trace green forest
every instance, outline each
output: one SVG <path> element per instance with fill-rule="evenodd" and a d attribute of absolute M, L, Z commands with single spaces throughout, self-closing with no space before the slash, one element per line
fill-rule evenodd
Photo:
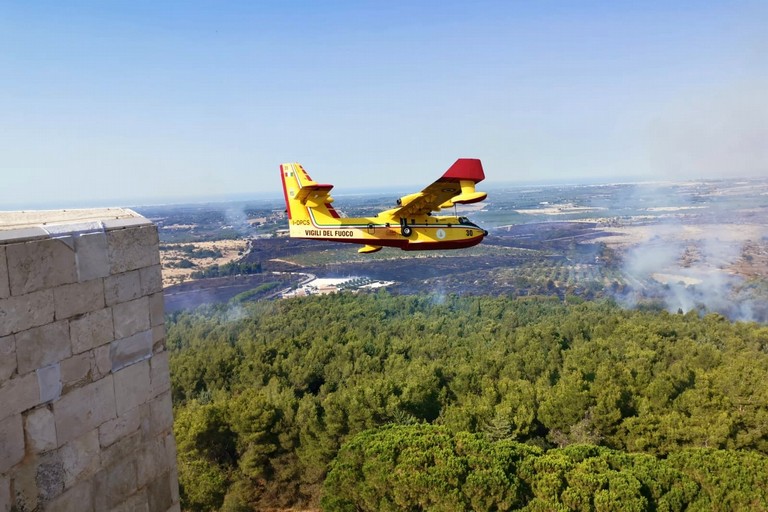
<path fill-rule="evenodd" d="M 462 511 L 467 510 L 768 510 L 768 325 L 730 322 L 721 315 L 671 314 L 658 309 L 625 310 L 608 301 L 584 302 L 575 299 L 438 296 L 397 296 L 382 292 L 362 294 L 345 293 L 279 301 L 223 305 L 174 314 L 167 319 L 182 509 L 238 511 L 301 507 L 337 511 L 416 510 Z"/>

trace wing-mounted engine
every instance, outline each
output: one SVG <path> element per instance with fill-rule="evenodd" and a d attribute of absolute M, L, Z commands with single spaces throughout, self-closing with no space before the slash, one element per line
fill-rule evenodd
<path fill-rule="evenodd" d="M 415 200 L 424 196 L 424 192 L 419 192 L 418 193 L 410 194 L 402 197 L 396 200 L 397 206 L 406 206 Z"/>

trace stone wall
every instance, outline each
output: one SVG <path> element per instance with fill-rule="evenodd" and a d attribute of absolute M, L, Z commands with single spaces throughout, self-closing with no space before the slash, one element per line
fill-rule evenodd
<path fill-rule="evenodd" d="M 38 212 L 0 212 L 0 511 L 179 511 L 179 502 L 167 351 L 165 345 L 162 286 L 156 227 L 146 219 L 127 209 L 103 209 Z"/>

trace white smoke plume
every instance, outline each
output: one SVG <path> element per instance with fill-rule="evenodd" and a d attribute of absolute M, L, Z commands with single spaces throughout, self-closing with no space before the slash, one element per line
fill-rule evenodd
<path fill-rule="evenodd" d="M 742 258 L 743 242 L 732 232 L 733 227 L 725 225 L 702 225 L 698 226 L 662 225 L 654 237 L 638 244 L 625 252 L 623 271 L 633 292 L 622 298 L 627 305 L 634 306 L 641 298 L 662 299 L 669 312 L 698 310 L 703 313 L 718 312 L 734 320 L 764 321 L 765 312 L 758 301 L 744 292 L 745 279 L 735 274 L 731 269 Z"/>

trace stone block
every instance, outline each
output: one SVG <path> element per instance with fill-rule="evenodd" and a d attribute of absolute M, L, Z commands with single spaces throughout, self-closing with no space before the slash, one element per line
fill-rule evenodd
<path fill-rule="evenodd" d="M 61 382 L 65 393 L 72 389 L 89 383 L 95 380 L 94 375 L 96 372 L 94 368 L 95 364 L 93 350 L 75 355 L 60 362 Z"/>
<path fill-rule="evenodd" d="M 110 231 L 119 229 L 132 228 L 143 226 L 153 226 L 152 222 L 133 211 L 129 209 L 122 209 L 126 212 L 129 212 L 130 216 L 126 216 L 110 218 L 103 218 L 103 224 L 105 230 Z"/>
<path fill-rule="evenodd" d="M 161 265 L 158 264 L 140 269 L 141 285 L 141 295 L 150 295 L 155 293 L 162 292 L 163 288 Z"/>
<path fill-rule="evenodd" d="M 63 461 L 60 453 L 53 451 L 44 454 L 38 459 L 35 477 L 35 482 L 37 486 L 38 496 L 41 504 L 45 505 L 52 500 L 63 493 L 65 486 L 65 472 L 63 466 Z"/>
<path fill-rule="evenodd" d="M 0 512 L 10 512 L 13 504 L 11 500 L 10 482 L 10 478 L 4 476 L 0 476 Z"/>
<path fill-rule="evenodd" d="M 15 415 L 32 408 L 40 404 L 40 391 L 37 376 L 34 371 L 22 376 L 18 376 L 7 381 L 0 385 L 0 414 L 0 420 L 10 416 Z"/>
<path fill-rule="evenodd" d="M 60 397 L 62 389 L 60 365 L 57 363 L 38 369 L 36 372 L 40 394 L 39 399 L 41 403 L 49 402 L 57 399 Z"/>
<path fill-rule="evenodd" d="M 13 473 L 13 484 L 14 504 L 17 510 L 26 511 L 46 510 L 47 503 L 59 496 L 64 490 L 64 473 L 63 466 L 59 452 L 54 450 L 26 458 L 23 463 L 17 466 Z"/>
<path fill-rule="evenodd" d="M 48 238 L 48 234 L 41 226 L 32 226 L 28 227 L 24 227 L 13 229 L 6 229 L 0 230 L 0 244 L 11 243 L 17 243 L 25 241 Z"/>
<path fill-rule="evenodd" d="M 141 297 L 141 298 L 126 302 L 113 305 L 113 319 L 116 339 L 126 338 L 139 332 L 149 330 L 150 328 L 149 305 L 149 297 Z"/>
<path fill-rule="evenodd" d="M 25 423 L 26 439 L 28 444 L 29 450 L 35 453 L 39 453 L 54 449 L 58 446 L 55 425 L 54 416 L 51 410 L 47 407 L 43 407 L 32 410 L 25 415 Z"/>
<path fill-rule="evenodd" d="M 118 303 L 125 302 L 147 295 L 142 293 L 141 287 L 140 270 L 132 271 L 113 275 L 104 279 L 106 305 L 111 306 Z"/>
<path fill-rule="evenodd" d="M 110 273 L 110 269 L 108 257 L 106 233 L 102 231 L 101 232 L 82 234 L 75 237 L 75 249 L 77 256 L 77 265 L 78 277 L 80 281 L 85 281 L 93 279 L 107 277 Z"/>
<path fill-rule="evenodd" d="M 98 430 L 94 429 L 82 436 L 72 440 L 62 446 L 59 451 L 62 460 L 64 473 L 64 482 L 65 488 L 73 487 L 77 482 L 89 479 L 99 471 L 101 465 L 99 440 L 98 439 Z"/>
<path fill-rule="evenodd" d="M 0 421 L 0 440 L 3 440 L 0 444 L 0 474 L 4 473 L 23 459 L 25 452 L 25 445 L 22 415 L 16 414 Z"/>
<path fill-rule="evenodd" d="M 136 460 L 144 445 L 144 438 L 141 431 L 137 431 L 122 438 L 108 447 L 102 449 L 101 458 L 101 464 L 104 469 L 115 465 L 127 459 Z"/>
<path fill-rule="evenodd" d="M 52 288 L 77 281 L 75 253 L 72 247 L 63 239 L 46 239 L 7 245 L 6 250 L 8 273 L 11 295 L 16 296 L 48 288 Z"/>
<path fill-rule="evenodd" d="M 154 512 L 154 509 L 151 509 L 148 502 L 147 489 L 141 489 L 134 494 L 130 496 L 110 510 L 110 512 Z"/>
<path fill-rule="evenodd" d="M 168 460 L 171 462 L 171 466 L 174 467 L 176 466 L 177 456 L 177 450 L 175 440 L 175 436 L 171 430 L 165 437 L 165 443 Z"/>
<path fill-rule="evenodd" d="M 104 423 L 99 428 L 99 442 L 101 446 L 105 448 L 110 446 L 119 440 L 140 430 L 142 420 L 141 409 L 139 406 L 126 412 L 114 419 Z"/>
<path fill-rule="evenodd" d="M 56 498 L 45 507 L 45 512 L 94 512 L 93 491 L 93 483 L 90 479 L 79 483 Z"/>
<path fill-rule="evenodd" d="M 99 379 L 111 373 L 112 367 L 111 354 L 110 356 L 111 349 L 111 345 L 103 345 L 93 350 L 94 360 L 95 364 L 94 369 L 93 381 Z"/>
<path fill-rule="evenodd" d="M 104 296 L 104 287 L 102 278 L 60 286 L 54 289 L 55 312 L 55 316 L 57 320 L 65 319 L 74 316 L 103 309 L 105 305 Z"/>
<path fill-rule="evenodd" d="M 10 378 L 16 371 L 17 365 L 15 345 L 15 339 L 13 335 L 7 335 L 9 336 L 0 337 L 0 383 Z"/>
<path fill-rule="evenodd" d="M 169 352 L 164 351 L 154 354 L 150 361 L 150 379 L 151 383 L 150 398 L 154 398 L 171 389 L 169 362 Z"/>
<path fill-rule="evenodd" d="M 136 408 L 148 400 L 150 389 L 150 369 L 148 360 L 144 360 L 124 368 L 114 373 L 114 377 L 115 397 L 118 417 L 123 414 L 132 409 Z"/>
<path fill-rule="evenodd" d="M 12 479 L 12 487 L 13 511 L 19 510 L 28 511 L 35 511 L 39 510 L 38 503 L 38 492 L 36 478 L 36 474 L 39 461 L 35 456 L 29 458 L 26 463 L 17 465 L 11 473 Z M 48 452 L 54 454 L 57 452 Z"/>
<path fill-rule="evenodd" d="M 59 400 L 53 404 L 58 441 L 62 444 L 79 437 L 116 417 L 116 411 L 113 380 L 111 375 L 100 380 L 73 390 L 65 395 Z"/>
<path fill-rule="evenodd" d="M 56 322 L 17 333 L 15 337 L 18 369 L 18 373 L 22 375 L 41 367 L 55 363 L 71 355 L 71 348 L 69 324 L 66 320 Z"/>
<path fill-rule="evenodd" d="M 166 346 L 166 333 L 165 324 L 162 324 L 152 328 L 152 335 L 153 351 L 157 353 L 165 350 Z"/>
<path fill-rule="evenodd" d="M 164 317 L 165 313 L 164 306 L 164 295 L 162 292 L 158 292 L 149 296 L 150 324 L 153 327 L 164 325 Z"/>
<path fill-rule="evenodd" d="M 141 426 L 140 426 L 143 438 L 148 439 L 152 436 L 150 435 L 151 415 L 151 411 L 149 403 L 145 403 L 139 407 L 141 420 Z"/>
<path fill-rule="evenodd" d="M 57 216 L 55 219 L 51 218 L 42 220 L 45 225 L 44 228 L 51 238 L 56 238 L 67 237 L 71 238 L 72 247 L 74 248 L 74 237 L 84 234 L 96 232 L 103 232 L 103 226 L 96 220 L 71 217 L 69 218 L 64 218 Z"/>
<path fill-rule="evenodd" d="M 159 479 L 163 474 L 167 475 L 170 468 L 170 462 L 167 457 L 163 439 L 162 437 L 157 437 L 145 443 L 137 461 L 137 477 L 138 486 L 142 487 L 150 483 Z M 153 508 L 153 510 L 162 510 L 165 508 Z M 167 486 L 169 492 L 171 487 Z"/>
<path fill-rule="evenodd" d="M 121 461 L 121 462 L 98 473 L 94 479 L 94 504 L 96 510 L 112 510 L 137 491 L 136 480 L 136 461 L 132 458 Z"/>
<path fill-rule="evenodd" d="M 110 346 L 110 356 L 113 372 L 142 360 L 147 359 L 152 356 L 152 331 L 144 331 L 124 339 L 119 339 L 112 342 Z"/>
<path fill-rule="evenodd" d="M 147 488 L 150 510 L 155 511 L 164 511 L 171 507 L 173 503 L 169 484 L 170 476 L 168 472 L 151 481 Z"/>
<path fill-rule="evenodd" d="M 0 337 L 50 323 L 54 320 L 54 302 L 52 290 L 45 290 L 0 300 Z"/>
<path fill-rule="evenodd" d="M 0 246 L 0 299 L 10 297 L 10 290 L 8 276 L 8 271 L 5 250 L 5 246 Z"/>
<path fill-rule="evenodd" d="M 172 500 L 173 503 L 179 503 L 180 499 L 179 491 L 178 476 L 178 471 L 176 465 L 176 460 L 175 457 L 172 461 L 173 465 L 173 468 L 170 474 L 170 484 Z"/>
<path fill-rule="evenodd" d="M 152 400 L 149 404 L 150 406 L 150 434 L 151 436 L 167 433 L 172 430 L 173 418 L 171 395 L 169 391 Z"/>
<path fill-rule="evenodd" d="M 108 343 L 114 340 L 113 318 L 111 308 L 107 308 L 101 310 L 86 314 L 81 317 L 70 321 L 70 329 L 72 352 L 76 354 L 83 352 Z"/>
<path fill-rule="evenodd" d="M 0 211 L 0 224 L 16 229 L 31 226 L 39 227 L 43 233 L 63 233 L 103 231 L 107 219 L 133 219 L 135 224 L 145 224 L 150 222 L 131 209 L 116 207 L 56 210 Z"/>
<path fill-rule="evenodd" d="M 156 227 L 153 225 L 111 230 L 107 232 L 108 256 L 110 264 L 110 274 L 116 274 L 160 264 L 159 253 L 159 240 Z"/>

